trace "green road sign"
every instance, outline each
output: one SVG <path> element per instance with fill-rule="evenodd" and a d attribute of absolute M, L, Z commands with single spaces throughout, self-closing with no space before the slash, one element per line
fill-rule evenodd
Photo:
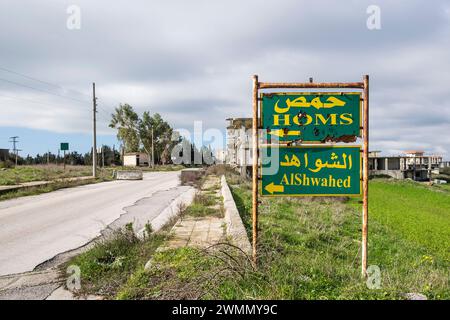
<path fill-rule="evenodd" d="M 262 176 L 260 188 L 261 195 L 266 196 L 295 196 L 318 195 L 327 196 L 350 195 L 360 195 L 362 190 L 361 185 L 361 158 L 359 146 L 295 146 L 291 147 L 283 146 L 277 147 L 265 147 L 261 149 L 261 155 L 262 165 L 261 170 Z"/>
<path fill-rule="evenodd" d="M 61 143 L 60 146 L 60 150 L 63 151 L 68 151 L 69 149 L 69 143 Z"/>
<path fill-rule="evenodd" d="M 327 92 L 323 93 L 315 92 L 307 93 L 266 93 L 262 94 L 262 108 L 261 116 L 263 129 L 267 129 L 267 134 L 266 138 L 270 141 L 276 139 L 283 141 L 301 140 L 305 142 L 313 142 L 329 140 L 351 142 L 355 141 L 357 136 L 360 136 L 361 118 L 361 93 L 355 92 L 347 92 L 337 93 Z"/>

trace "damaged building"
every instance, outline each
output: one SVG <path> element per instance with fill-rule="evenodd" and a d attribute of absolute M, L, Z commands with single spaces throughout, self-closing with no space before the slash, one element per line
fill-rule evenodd
<path fill-rule="evenodd" d="M 225 154 L 225 163 L 229 164 L 229 165 L 238 169 L 243 176 L 251 174 L 252 160 L 252 118 L 230 118 L 226 119 L 229 123 L 227 127 L 227 146 Z"/>
<path fill-rule="evenodd" d="M 409 151 L 405 151 L 403 155 L 389 156 L 380 156 L 380 151 L 373 151 L 369 153 L 369 171 L 370 175 L 387 175 L 397 179 L 412 179 L 418 181 L 422 181 L 429 180 L 431 175 L 432 171 L 438 169 L 444 165 L 442 156 L 438 155 L 426 155 L 424 151 L 416 150 L 411 150 Z"/>

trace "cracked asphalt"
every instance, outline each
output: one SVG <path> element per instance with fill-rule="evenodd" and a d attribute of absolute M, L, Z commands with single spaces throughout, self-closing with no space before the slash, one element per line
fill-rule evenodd
<path fill-rule="evenodd" d="M 125 217 L 128 213 L 133 222 L 141 226 L 159 214 L 164 207 L 174 198 L 185 191 L 187 187 L 179 186 L 179 172 L 153 172 L 145 173 L 143 181 L 115 181 L 95 184 L 60 190 L 42 195 L 19 198 L 0 202 L 0 276 L 22 273 L 32 271 L 37 266 L 60 254 L 83 246 L 100 235 L 108 225 L 119 226 L 128 221 Z"/>

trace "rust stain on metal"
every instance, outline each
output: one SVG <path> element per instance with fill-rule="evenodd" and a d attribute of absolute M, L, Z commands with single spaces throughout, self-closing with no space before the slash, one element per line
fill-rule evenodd
<path fill-rule="evenodd" d="M 321 142 L 340 142 L 351 143 L 356 141 L 357 140 L 357 136 L 349 135 L 343 135 L 345 136 L 336 137 L 332 137 L 328 136 Z"/>
<path fill-rule="evenodd" d="M 264 93 L 263 95 L 269 98 L 272 98 L 273 97 L 275 93 Z"/>

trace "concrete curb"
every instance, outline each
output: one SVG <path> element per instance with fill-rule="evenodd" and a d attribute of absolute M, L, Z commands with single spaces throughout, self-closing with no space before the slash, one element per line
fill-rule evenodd
<path fill-rule="evenodd" d="M 190 205 L 193 201 L 195 196 L 196 191 L 194 188 L 190 188 L 190 189 L 186 191 L 173 200 L 158 216 L 153 219 L 150 223 L 154 232 L 156 232 L 163 228 L 171 219 L 177 217 L 179 213 L 181 205 L 185 207 Z M 145 227 L 137 232 L 137 236 L 143 236 L 145 231 Z"/>
<path fill-rule="evenodd" d="M 222 175 L 221 180 L 221 190 L 223 198 L 225 213 L 224 219 L 226 223 L 227 234 L 231 237 L 234 244 L 241 248 L 245 252 L 250 255 L 252 251 L 252 247 L 249 240 L 243 223 L 230 190 L 227 183 L 226 179 L 224 175 Z"/>

